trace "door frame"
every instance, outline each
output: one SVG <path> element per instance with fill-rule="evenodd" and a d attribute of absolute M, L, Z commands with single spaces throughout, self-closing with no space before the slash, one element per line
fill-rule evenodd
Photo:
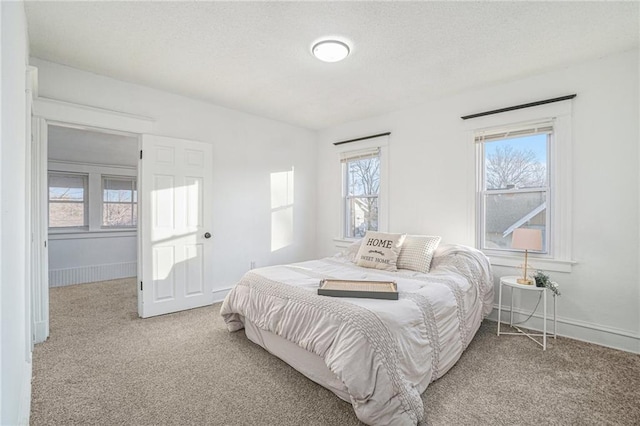
<path fill-rule="evenodd" d="M 33 102 L 32 111 L 32 123 L 33 139 L 31 153 L 31 177 L 32 189 L 31 206 L 32 252 L 30 269 L 31 273 L 31 295 L 33 331 L 32 335 L 33 343 L 39 343 L 45 341 L 49 335 L 49 291 L 48 268 L 48 228 L 47 217 L 48 213 L 47 186 L 48 167 L 47 163 L 48 129 L 49 124 L 113 133 L 125 133 L 138 138 L 138 147 L 140 147 L 141 134 L 152 133 L 155 126 L 155 120 L 149 117 L 66 102 L 48 98 L 36 97 Z M 140 220 L 136 231 L 140 234 Z M 140 269 L 140 257 L 138 257 L 138 273 Z M 140 255 L 140 246 L 138 242 L 138 256 Z"/>

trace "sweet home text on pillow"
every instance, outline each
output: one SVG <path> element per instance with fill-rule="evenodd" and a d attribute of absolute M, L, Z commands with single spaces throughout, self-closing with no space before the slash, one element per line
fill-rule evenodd
<path fill-rule="evenodd" d="M 394 243 L 394 240 L 389 240 L 373 238 L 369 238 L 364 245 L 371 247 L 378 247 L 387 249 L 391 249 Z M 391 261 L 391 259 L 383 259 L 376 257 L 363 255 L 361 258 L 364 260 L 378 263 L 382 263 L 389 264 Z M 376 250 L 369 250 L 369 253 L 374 253 L 384 257 L 385 255 L 382 251 Z"/>
<path fill-rule="evenodd" d="M 356 264 L 360 266 L 390 271 L 397 271 L 396 263 L 405 235 L 403 234 L 395 234 L 372 231 L 367 231 L 360 248 L 356 257 Z"/>

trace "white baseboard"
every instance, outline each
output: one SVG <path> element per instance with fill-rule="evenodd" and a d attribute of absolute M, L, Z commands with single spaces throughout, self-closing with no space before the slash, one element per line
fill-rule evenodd
<path fill-rule="evenodd" d="M 127 262 L 121 263 L 94 265 L 74 268 L 58 269 L 49 270 L 49 287 L 55 287 L 85 283 L 123 278 L 132 277 L 137 275 L 137 262 Z"/>
<path fill-rule="evenodd" d="M 40 321 L 35 323 L 34 332 L 35 337 L 34 338 L 34 343 L 39 343 L 43 342 L 47 339 L 49 334 L 48 329 L 48 323 L 44 321 Z"/>
<path fill-rule="evenodd" d="M 213 298 L 214 302 L 212 303 L 215 303 L 223 301 L 226 296 L 230 291 L 233 287 L 227 287 L 229 288 L 218 289 L 214 290 L 213 293 L 214 297 Z"/>
<path fill-rule="evenodd" d="M 21 385 L 20 400 L 18 412 L 18 426 L 28 426 L 30 420 L 31 398 L 32 363 L 33 362 L 29 362 L 25 364 L 24 372 Z"/>
<path fill-rule="evenodd" d="M 640 336 L 628 331 L 577 320 L 557 316 L 557 326 L 558 336 L 567 337 L 573 339 L 596 344 L 633 353 L 640 354 Z M 543 318 L 541 313 L 536 312 L 529 321 L 523 324 L 523 327 L 539 331 L 543 330 Z M 524 320 L 530 315 L 530 311 L 525 311 L 520 309 L 514 308 L 513 312 L 514 316 L 514 322 L 519 322 Z M 550 308 L 547 315 L 547 332 L 553 332 L 553 312 Z M 502 306 L 502 323 L 508 323 L 510 311 L 508 306 Z M 497 323 L 498 305 L 494 303 L 494 308 L 487 319 Z"/>

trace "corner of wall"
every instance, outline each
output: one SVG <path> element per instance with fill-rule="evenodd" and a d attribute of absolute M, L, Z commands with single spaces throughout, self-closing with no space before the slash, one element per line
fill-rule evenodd
<path fill-rule="evenodd" d="M 23 370 L 19 403 L 18 416 L 18 420 L 17 424 L 21 426 L 28 426 L 30 422 L 31 400 L 31 394 L 32 362 L 27 362 Z"/>
<path fill-rule="evenodd" d="M 1 251 L 0 290 L 1 294 L 2 324 L 0 332 L 0 356 L 3 360 L 0 364 L 0 424 L 29 424 L 31 396 L 31 347 L 29 323 L 30 317 L 29 281 L 26 273 L 29 260 L 26 246 L 28 232 L 26 223 L 28 199 L 26 192 L 28 185 L 26 181 L 27 171 L 27 108 L 26 99 L 27 89 L 28 37 L 24 1 L 14 2 L 2 2 L 0 6 L 0 17 L 2 29 L 0 40 L 1 93 L 0 148 L 0 170 L 2 174 L 0 193 L 3 203 L 2 219 L 0 223 L 1 246 L 6 249 Z"/>

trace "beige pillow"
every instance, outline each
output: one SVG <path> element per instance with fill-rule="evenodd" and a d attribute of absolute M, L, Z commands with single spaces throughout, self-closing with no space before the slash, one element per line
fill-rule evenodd
<path fill-rule="evenodd" d="M 429 272 L 430 267 L 434 252 L 441 240 L 440 236 L 407 235 L 401 248 L 401 251 L 398 257 L 397 264 L 397 269 L 407 269 L 425 273 Z"/>
<path fill-rule="evenodd" d="M 391 271 L 397 271 L 396 263 L 405 237 L 405 234 L 394 234 L 368 231 L 363 239 L 355 261 L 358 266 Z"/>

